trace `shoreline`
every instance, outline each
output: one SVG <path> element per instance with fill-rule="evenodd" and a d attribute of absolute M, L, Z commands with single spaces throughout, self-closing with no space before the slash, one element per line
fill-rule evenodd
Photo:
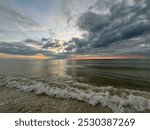
<path fill-rule="evenodd" d="M 112 111 L 110 108 L 106 107 L 102 107 L 100 104 L 93 106 L 85 102 L 76 100 L 77 99 L 64 99 L 54 98 L 44 95 L 35 95 L 37 94 L 23 92 L 19 90 L 12 88 L 10 88 L 0 87 L 0 112 L 3 113 L 112 113 Z M 81 107 L 78 107 L 79 106 Z"/>

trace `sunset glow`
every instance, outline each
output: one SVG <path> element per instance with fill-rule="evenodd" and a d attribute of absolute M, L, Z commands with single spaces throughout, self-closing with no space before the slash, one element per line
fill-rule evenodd
<path fill-rule="evenodd" d="M 0 53 L 0 58 L 7 59 L 51 59 L 48 57 L 40 54 L 32 56 L 18 55 L 12 55 L 8 54 Z"/>
<path fill-rule="evenodd" d="M 144 56 L 134 55 L 128 55 L 126 56 L 82 56 L 71 58 L 74 60 L 97 60 L 100 59 L 98 60 L 109 59 L 133 59 L 140 58 L 144 58 Z"/>

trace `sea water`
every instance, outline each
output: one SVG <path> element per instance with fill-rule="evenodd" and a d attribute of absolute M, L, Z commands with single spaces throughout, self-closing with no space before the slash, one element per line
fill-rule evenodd
<path fill-rule="evenodd" d="M 121 60 L 117 59 L 109 60 L 20 60 L 16 60 L 0 59 L 0 112 L 150 112 L 150 59 L 127 59 Z"/>

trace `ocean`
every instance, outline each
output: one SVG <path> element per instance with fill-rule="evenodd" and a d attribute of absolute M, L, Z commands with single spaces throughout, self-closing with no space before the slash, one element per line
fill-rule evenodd
<path fill-rule="evenodd" d="M 0 112 L 107 112 L 113 112 L 117 113 L 132 112 L 132 113 L 139 112 L 150 112 L 150 59 L 131 59 L 93 60 L 27 60 L 1 59 L 0 62 Z"/>

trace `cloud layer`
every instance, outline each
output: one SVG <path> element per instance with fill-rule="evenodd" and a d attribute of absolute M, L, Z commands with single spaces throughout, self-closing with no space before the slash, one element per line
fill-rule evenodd
<path fill-rule="evenodd" d="M 70 44 L 66 49 L 66 50 L 71 51 L 75 53 L 86 53 L 90 52 L 95 53 L 108 54 L 108 55 L 116 52 L 116 55 L 119 47 L 121 54 L 121 49 L 125 51 L 122 51 L 123 54 L 126 50 L 126 53 L 138 53 L 138 52 L 142 54 L 144 45 L 149 43 L 149 41 L 148 36 L 146 36 L 143 41 L 143 35 L 149 35 L 150 31 L 150 4 L 149 0 L 99 0 L 89 8 L 89 10 L 81 15 L 78 20 L 77 25 L 80 29 L 86 31 L 87 33 L 83 39 L 78 39 L 74 38 L 68 43 Z M 139 37 L 138 40 L 129 40 L 137 37 Z M 146 49 L 150 49 L 148 45 Z M 138 45 L 143 43 L 143 46 Z M 137 48 L 135 47 L 138 46 Z M 137 50 L 134 49 L 136 48 Z M 91 51 L 86 51 L 89 50 Z"/>
<path fill-rule="evenodd" d="M 26 0 L 28 1 L 10 0 L 2 0 L 0 4 L 0 53 L 4 53 L 16 55 L 31 55 L 42 54 L 47 56 L 62 57 L 66 55 L 78 54 L 87 55 L 122 55 L 135 54 L 139 55 L 150 56 L 150 0 L 93 0 L 91 3 L 91 0 L 58 0 L 54 1 L 50 0 L 45 0 L 45 3 L 41 0 L 34 1 Z M 41 30 L 50 30 L 48 36 L 43 36 L 44 33 Z M 12 38 L 13 40 L 14 37 L 19 40 L 16 42 L 8 42 L 7 40 Z M 77 33 L 81 34 L 79 33 L 84 32 L 82 38 L 77 37 Z M 2 39 L 6 39 L 6 41 L 2 41 Z M 19 39 L 21 35 L 22 40 Z M 68 41 L 69 37 L 71 39 Z M 37 36 L 36 38 L 33 36 Z"/>
<path fill-rule="evenodd" d="M 10 42 L 12 43 L 6 42 L 0 42 L 0 51 L 1 53 L 5 53 L 15 55 L 29 55 L 27 56 L 32 55 L 43 54 L 47 56 L 53 56 L 54 54 L 54 53 L 45 49 L 41 49 L 44 47 L 44 43 L 43 45 L 40 41 L 31 40 L 33 39 L 26 39 L 26 40 L 19 42 Z"/>

